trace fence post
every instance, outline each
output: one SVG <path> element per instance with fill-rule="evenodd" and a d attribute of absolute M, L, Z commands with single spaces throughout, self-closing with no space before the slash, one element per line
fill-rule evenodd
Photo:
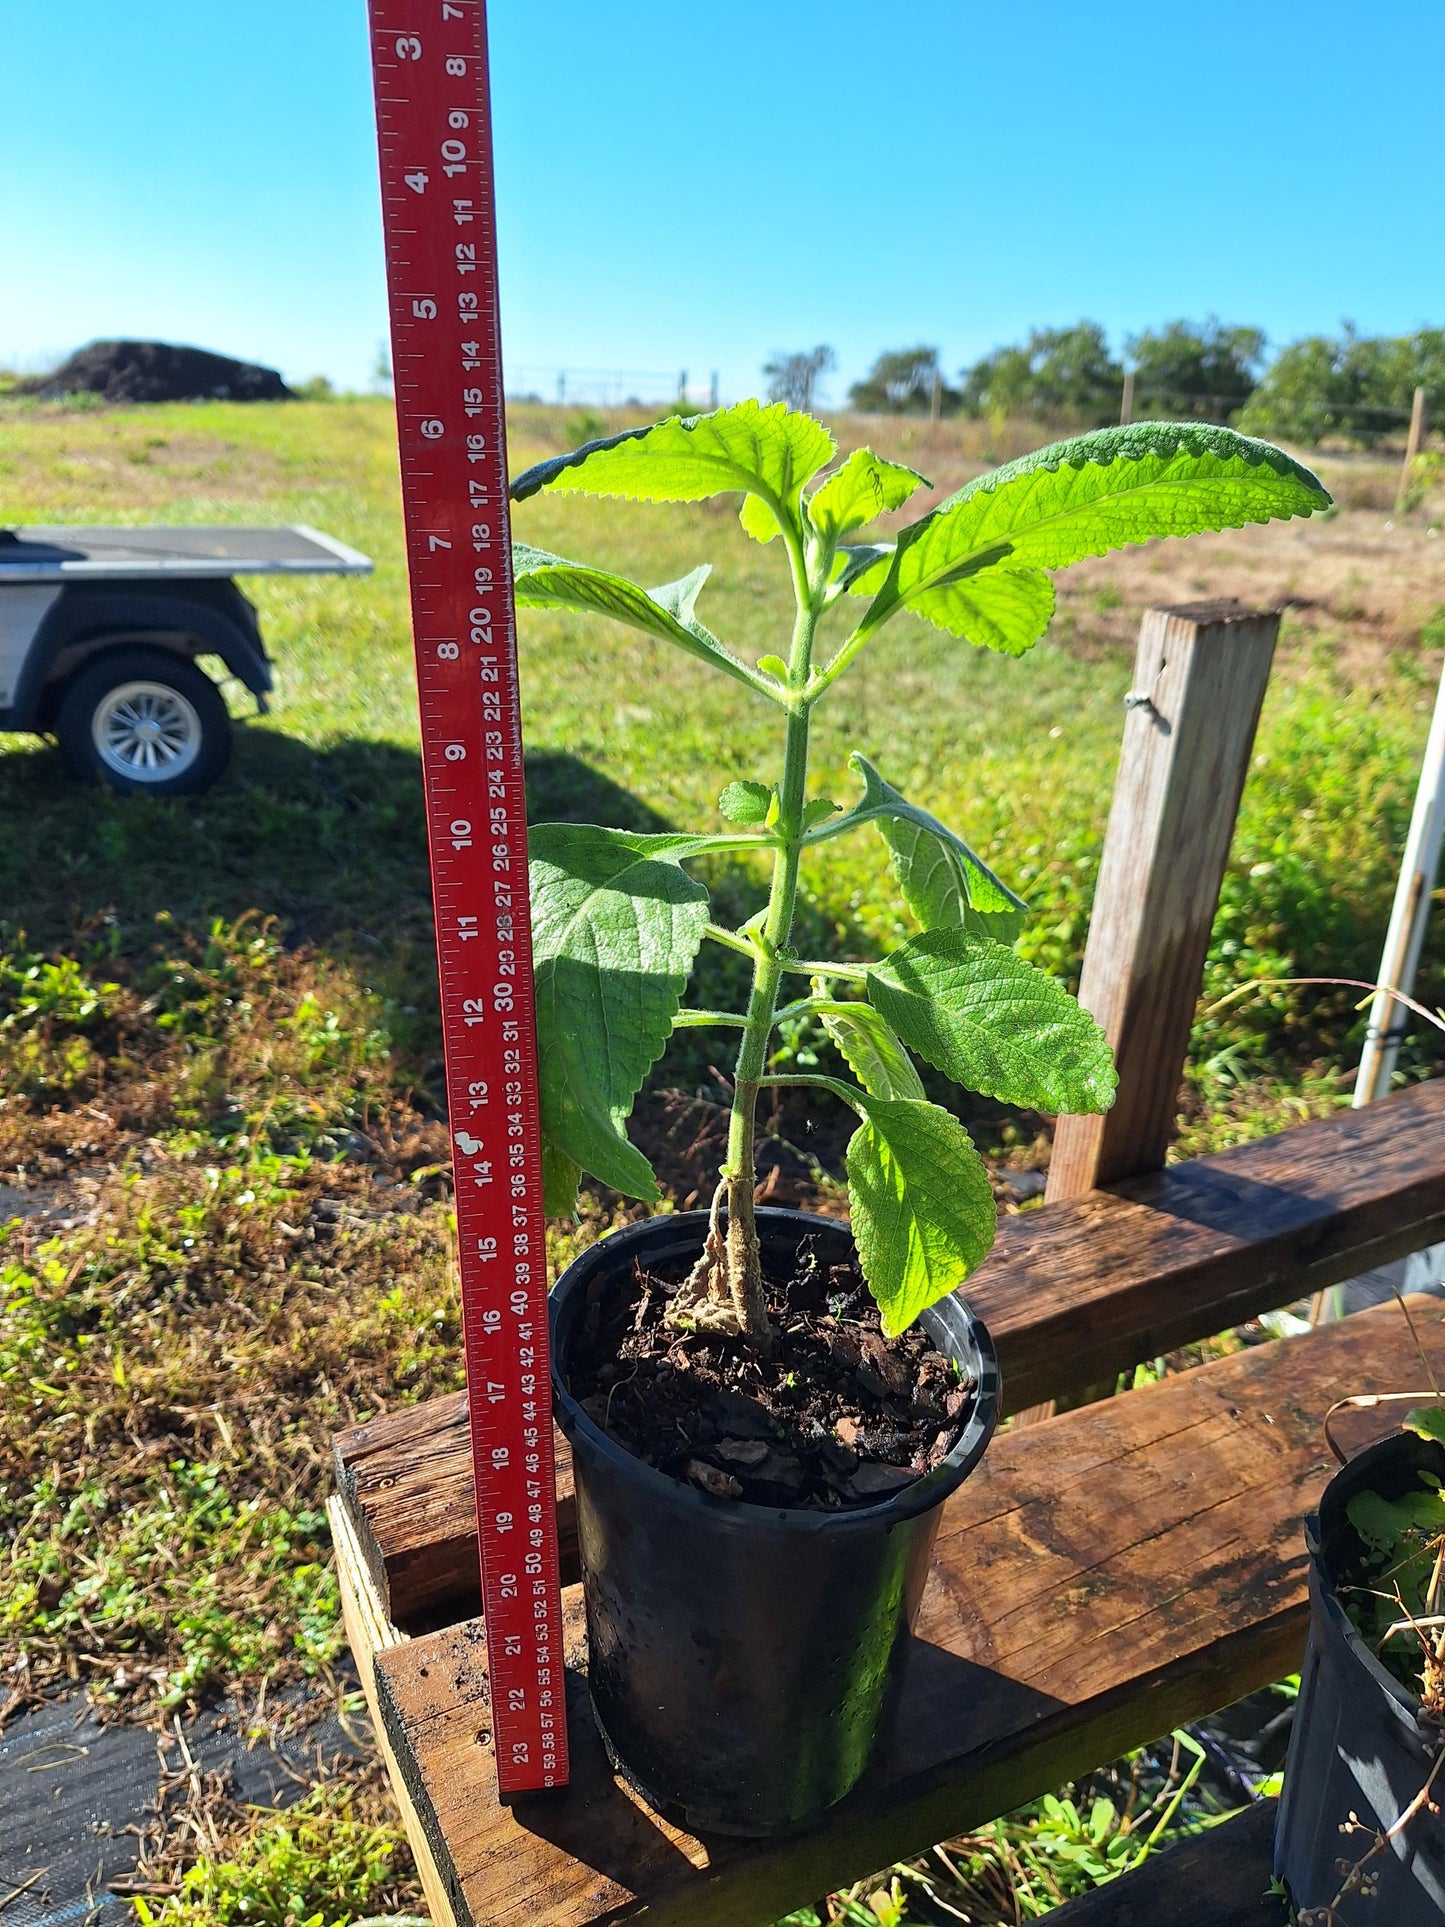
<path fill-rule="evenodd" d="M 933 374 L 930 399 L 930 421 L 936 425 L 941 419 L 942 391 L 942 380 L 940 371 L 935 369 Z"/>
<path fill-rule="evenodd" d="M 1402 511 L 1409 488 L 1412 468 L 1420 449 L 1424 434 L 1426 409 L 1426 389 L 1421 385 L 1414 388 L 1411 417 L 1406 448 L 1395 505 L 1396 514 Z"/>
<path fill-rule="evenodd" d="M 1120 425 L 1129 425 L 1133 419 L 1135 376 L 1132 370 L 1124 375 L 1120 415 Z"/>
<path fill-rule="evenodd" d="M 1102 1023 L 1115 1055 L 1120 1081 L 1114 1109 L 1101 1116 L 1059 1118 L 1044 1201 L 1050 1204 L 1164 1165 L 1177 1114 L 1179 1091 L 1208 944 L 1276 641 L 1280 617 L 1227 601 L 1147 609 L 1142 623 L 1119 764 L 1081 978 L 1080 1001 Z M 1031 1424 L 1053 1415 L 1052 1403 L 1022 1409 L 1014 1423 Z"/>
<path fill-rule="evenodd" d="M 1143 618 L 1119 766 L 1080 985 L 1080 1000 L 1105 1027 L 1120 1071 L 1116 1106 L 1101 1117 L 1061 1117 L 1055 1137 L 1046 1198 L 1052 1202 L 1163 1165 L 1175 1125 L 1180 1085 L 1207 949 L 1278 630 L 1279 616 L 1226 601 L 1147 610 Z"/>

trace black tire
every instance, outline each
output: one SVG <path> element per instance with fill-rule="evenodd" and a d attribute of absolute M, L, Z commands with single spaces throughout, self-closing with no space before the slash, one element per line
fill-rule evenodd
<path fill-rule="evenodd" d="M 209 787 L 223 771 L 231 753 L 232 733 L 229 715 L 217 686 L 188 659 L 163 649 L 136 646 L 109 650 L 83 667 L 65 687 L 55 726 L 62 758 L 73 775 L 85 781 L 102 782 L 118 792 L 162 796 L 197 793 Z"/>

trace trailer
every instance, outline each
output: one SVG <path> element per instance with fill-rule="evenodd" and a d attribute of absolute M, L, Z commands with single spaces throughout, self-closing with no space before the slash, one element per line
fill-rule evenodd
<path fill-rule="evenodd" d="M 0 530 L 0 730 L 37 732 L 55 738 L 67 768 L 80 780 L 103 782 L 117 791 L 167 795 L 199 792 L 216 781 L 231 752 L 231 720 L 220 689 L 196 659 L 216 656 L 266 710 L 273 675 L 254 606 L 234 578 L 267 574 L 366 574 L 374 568 L 370 558 L 312 527 L 277 527 L 19 527 Z"/>

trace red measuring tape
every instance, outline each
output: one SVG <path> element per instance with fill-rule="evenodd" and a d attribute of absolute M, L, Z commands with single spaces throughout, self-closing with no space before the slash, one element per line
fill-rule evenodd
<path fill-rule="evenodd" d="M 370 16 L 396 399 L 456 1195 L 467 1375 L 496 1768 L 502 1794 L 565 1785 L 568 1777 L 522 743 L 512 590 L 490 115 L 484 0 L 371 0 Z"/>

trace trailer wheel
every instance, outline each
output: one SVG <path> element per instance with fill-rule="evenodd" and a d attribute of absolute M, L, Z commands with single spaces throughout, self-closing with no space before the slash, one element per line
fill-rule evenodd
<path fill-rule="evenodd" d="M 231 749 L 231 723 L 217 686 L 187 659 L 163 649 L 135 648 L 110 651 L 89 663 L 67 684 L 55 723 L 62 757 L 70 771 L 82 780 L 99 781 L 120 792 L 171 795 L 196 793 L 210 786 L 225 768 Z"/>

